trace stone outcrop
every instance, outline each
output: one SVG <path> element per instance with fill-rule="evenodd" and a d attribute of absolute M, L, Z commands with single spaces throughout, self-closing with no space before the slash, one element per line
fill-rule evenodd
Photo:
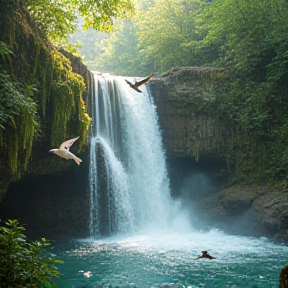
<path fill-rule="evenodd" d="M 150 88 L 156 107 L 159 120 L 159 124 L 163 134 L 163 140 L 165 149 L 168 157 L 194 157 L 197 161 L 201 155 L 207 156 L 207 155 L 219 157 L 223 157 L 224 153 L 223 148 L 223 131 L 219 129 L 215 115 L 215 101 L 211 98 L 210 90 L 218 74 L 222 73 L 222 69 L 214 69 L 207 67 L 182 67 L 180 68 L 175 68 L 162 75 L 155 77 L 150 80 Z"/>
<path fill-rule="evenodd" d="M 279 276 L 279 280 L 280 284 L 279 283 L 279 288 L 288 288 L 288 265 L 284 267 L 281 271 Z"/>
<path fill-rule="evenodd" d="M 88 183 L 89 149 L 86 139 L 90 121 L 87 108 L 89 96 L 92 88 L 91 74 L 80 58 L 72 55 L 63 50 L 57 50 L 43 34 L 26 10 L 23 1 L 0 1 L 0 43 L 11 52 L 1 54 L 0 61 L 1 75 L 7 75 L 7 81 L 1 81 L 1 94 L 6 84 L 15 83 L 15 90 L 19 87 L 29 88 L 33 92 L 28 95 L 31 102 L 34 101 L 37 108 L 37 116 L 36 120 L 39 125 L 37 133 L 28 133 L 35 128 L 32 121 L 25 121 L 25 115 L 16 111 L 11 117 L 13 124 L 4 122 L 0 129 L 0 219 L 17 218 L 21 224 L 26 224 L 27 234 L 36 237 L 51 237 L 57 235 L 61 237 L 76 237 L 87 236 L 87 227 L 89 211 L 88 206 Z M 77 166 L 74 161 L 68 161 L 47 152 L 52 148 L 57 148 L 63 140 L 80 136 L 70 150 L 84 160 L 82 166 Z M 31 152 L 24 141 L 25 137 L 31 139 Z M 1 104 L 4 108 L 4 117 L 8 109 L 3 102 Z M 18 94 L 23 90 L 19 89 Z"/>
<path fill-rule="evenodd" d="M 278 188 L 269 188 L 265 186 L 236 186 L 228 188 L 229 170 L 227 166 L 227 156 L 225 152 L 228 137 L 225 133 L 225 127 L 221 127 L 217 121 L 215 113 L 216 105 L 209 90 L 223 71 L 219 69 L 191 67 L 174 68 L 163 75 L 150 79 L 150 88 L 158 114 L 158 119 L 163 138 L 163 142 L 167 155 L 173 196 L 183 198 L 185 205 L 191 212 L 191 220 L 198 229 L 217 227 L 233 233 L 245 235 L 266 236 L 271 238 L 288 241 L 288 191 Z"/>
<path fill-rule="evenodd" d="M 233 233 L 243 235 L 264 236 L 275 239 L 288 241 L 288 192 L 269 189 L 265 186 L 234 186 L 220 191 L 212 196 L 201 199 L 197 204 L 195 209 L 198 219 L 201 223 L 205 223 L 207 227 L 217 227 Z M 201 222 L 199 219 L 201 214 Z"/>
<path fill-rule="evenodd" d="M 75 238 L 86 238 L 89 234 L 89 203 L 88 178 L 89 160 L 81 155 L 84 165 L 78 166 L 74 163 L 66 169 L 59 170 L 53 174 L 49 173 L 43 175 L 24 177 L 18 181 L 11 183 L 4 198 L 0 203 L 1 219 L 16 219 L 26 228 L 25 235 L 32 239 L 38 239 L 44 237 L 48 239 Z M 64 158 L 61 162 L 68 162 Z"/>

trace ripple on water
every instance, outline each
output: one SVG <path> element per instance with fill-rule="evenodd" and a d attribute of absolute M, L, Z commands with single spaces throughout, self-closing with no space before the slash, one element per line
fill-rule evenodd
<path fill-rule="evenodd" d="M 104 287 L 135 287 L 139 288 L 164 287 L 162 283 L 176 284 L 186 288 L 203 287 L 230 287 L 276 288 L 279 284 L 278 277 L 281 269 L 287 262 L 288 248 L 284 245 L 276 245 L 263 238 L 259 239 L 239 236 L 226 235 L 214 229 L 208 233 L 201 233 L 197 232 L 186 234 L 138 235 L 127 237 L 121 237 L 96 240 L 87 239 L 57 244 L 55 248 L 58 257 L 66 262 L 58 267 L 62 277 L 56 280 L 57 287 L 61 288 L 72 287 L 76 288 L 75 283 L 83 283 L 84 287 L 92 287 L 100 284 Z M 200 255 L 202 250 L 208 250 L 216 259 L 212 260 L 202 259 L 195 259 Z M 89 278 L 84 278 L 84 273 L 88 271 L 92 274 Z"/>

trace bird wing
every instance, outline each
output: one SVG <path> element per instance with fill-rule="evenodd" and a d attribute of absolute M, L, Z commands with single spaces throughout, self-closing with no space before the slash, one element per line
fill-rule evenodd
<path fill-rule="evenodd" d="M 59 150 L 69 150 L 72 145 L 80 136 L 77 137 L 69 140 L 68 140 L 64 142 L 60 145 Z"/>
<path fill-rule="evenodd" d="M 142 91 L 138 89 L 138 87 L 134 85 L 130 87 L 134 88 L 133 89 L 140 93 L 142 93 Z"/>
<path fill-rule="evenodd" d="M 142 80 L 138 82 L 134 82 L 136 83 L 134 84 L 137 88 L 138 87 L 149 81 L 150 78 L 154 76 L 154 74 L 152 74 Z"/>
<path fill-rule="evenodd" d="M 73 159 L 79 166 L 82 161 L 82 160 L 75 155 L 69 151 L 65 151 L 65 157 L 68 161 L 68 159 Z"/>
<path fill-rule="evenodd" d="M 131 82 L 125 79 L 126 83 L 130 85 L 133 85 Z"/>

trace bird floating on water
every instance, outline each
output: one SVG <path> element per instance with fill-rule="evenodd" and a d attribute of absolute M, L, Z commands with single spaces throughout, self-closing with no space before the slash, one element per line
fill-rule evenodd
<path fill-rule="evenodd" d="M 212 259 L 216 259 L 216 258 L 210 255 L 209 254 L 207 251 L 201 251 L 202 253 L 203 254 L 199 257 L 195 259 L 198 259 L 203 258 Z"/>
<path fill-rule="evenodd" d="M 89 278 L 94 275 L 90 272 L 92 271 L 88 271 L 84 273 L 83 272 L 84 278 Z"/>
<path fill-rule="evenodd" d="M 129 86 L 138 92 L 142 93 L 142 91 L 138 89 L 138 87 L 144 84 L 150 80 L 150 78 L 154 76 L 156 74 L 150 74 L 150 75 L 142 80 L 137 82 L 136 80 L 134 84 L 133 84 L 129 81 L 125 79 L 126 83 L 130 85 Z"/>
<path fill-rule="evenodd" d="M 82 161 L 81 159 L 77 157 L 72 153 L 69 150 L 72 145 L 79 137 L 78 135 L 78 137 L 68 140 L 64 142 L 60 145 L 59 149 L 52 149 L 48 152 L 51 152 L 67 160 L 72 159 L 73 159 L 79 166 Z"/>

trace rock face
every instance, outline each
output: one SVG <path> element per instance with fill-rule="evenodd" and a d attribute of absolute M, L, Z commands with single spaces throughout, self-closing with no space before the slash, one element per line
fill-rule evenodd
<path fill-rule="evenodd" d="M 268 189 L 266 186 L 234 186 L 220 191 L 212 196 L 201 199 L 195 209 L 197 215 L 201 215 L 202 222 L 211 227 L 216 227 L 223 229 L 232 233 L 250 236 L 266 236 L 270 238 L 281 240 L 288 241 L 288 223 L 287 219 L 288 211 L 288 193 L 286 192 Z"/>
<path fill-rule="evenodd" d="M 89 235 L 88 227 L 89 219 L 89 193 L 87 185 L 89 165 L 86 164 L 88 159 L 83 158 L 84 165 L 78 166 L 75 163 L 66 170 L 45 175 L 25 177 L 16 182 L 10 184 L 5 197 L 0 203 L 1 219 L 17 219 L 26 229 L 25 235 L 32 239 L 39 239 L 39 237 L 44 237 L 50 239 L 85 237 Z M 67 161 L 63 159 L 60 161 Z"/>
<path fill-rule="evenodd" d="M 168 157 L 194 157 L 197 161 L 203 155 L 215 156 L 223 158 L 223 138 L 221 129 L 217 126 L 214 110 L 215 104 L 209 92 L 214 82 L 215 76 L 223 70 L 206 67 L 183 67 L 173 69 L 164 74 L 150 80 L 150 89 L 156 106 L 159 119 L 159 124 L 163 134 L 163 140 L 166 151 Z"/>
<path fill-rule="evenodd" d="M 89 105 L 88 96 L 91 92 L 91 73 L 80 59 L 62 50 L 57 50 L 39 29 L 25 8 L 24 1 L 0 1 L 0 42 L 12 54 L 1 52 L 0 65 L 0 76 L 5 80 L 0 83 L 1 97 L 11 98 L 11 94 L 4 89 L 9 83 L 17 93 L 21 93 L 20 86 L 25 88 L 21 96 L 35 105 L 36 122 L 39 126 L 38 130 L 33 126 L 35 121 L 27 121 L 29 113 L 24 114 L 25 110 L 15 109 L 15 113 L 8 112 L 15 107 L 7 107 L 7 101 L 1 101 L 1 113 L 6 117 L 10 116 L 10 123 L 5 122 L 1 117 L 0 134 L 0 214 L 1 220 L 17 218 L 21 224 L 27 224 L 27 234 L 37 237 L 55 236 L 62 237 L 73 237 L 87 234 L 88 212 L 87 182 L 89 162 L 87 161 L 89 149 L 86 140 L 90 122 L 85 103 Z M 47 152 L 52 148 L 58 148 L 62 141 L 81 136 L 71 148 L 72 152 L 84 160 L 79 168 L 74 161 L 67 161 Z"/>
<path fill-rule="evenodd" d="M 227 141 L 225 133 L 225 128 L 220 126 L 214 113 L 216 104 L 209 93 L 210 89 L 218 75 L 223 71 L 218 69 L 190 67 L 184 67 L 175 69 L 150 80 L 150 88 L 158 114 L 159 122 L 163 137 L 163 143 L 166 151 L 173 195 L 182 199 L 185 207 L 190 211 L 190 217 L 195 227 L 203 228 L 218 227 L 235 234 L 262 236 L 288 241 L 288 195 L 287 191 L 260 186 L 238 186 L 227 188 L 229 172 L 225 155 L 225 146 Z"/>
<path fill-rule="evenodd" d="M 279 283 L 279 288 L 288 288 L 288 265 L 286 266 L 282 269 L 280 274 L 279 277 L 280 285 Z"/>

